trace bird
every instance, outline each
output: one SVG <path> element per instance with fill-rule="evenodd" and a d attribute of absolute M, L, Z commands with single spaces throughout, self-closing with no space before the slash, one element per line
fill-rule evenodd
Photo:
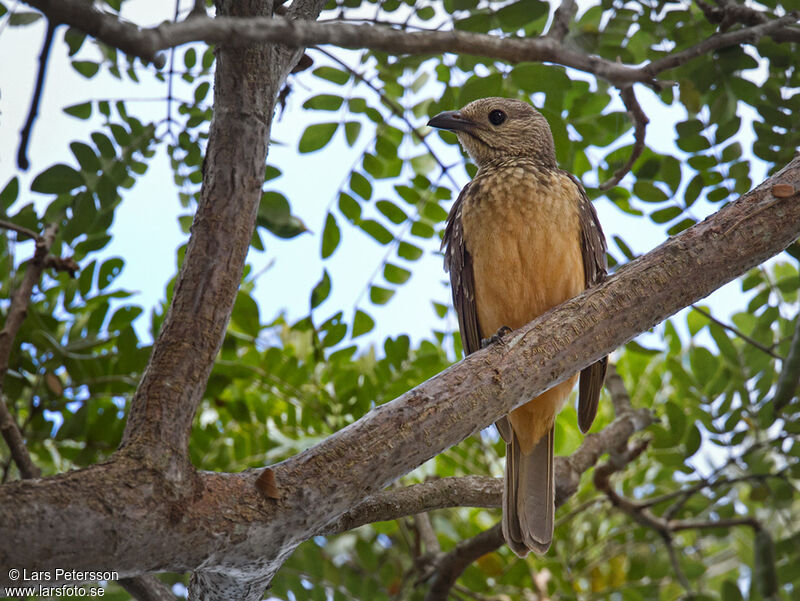
<path fill-rule="evenodd" d="M 523 100 L 493 97 L 475 100 L 457 111 L 442 112 L 430 119 L 427 126 L 454 131 L 461 145 L 478 168 L 476 175 L 462 190 L 449 212 L 442 241 L 445 269 L 449 273 L 453 300 L 465 354 L 476 352 L 506 330 L 519 328 L 553 307 L 600 283 L 607 275 L 606 242 L 595 210 L 578 178 L 557 166 L 554 142 L 548 122 L 534 107 Z M 579 378 L 578 424 L 583 433 L 590 429 L 596 414 L 607 365 L 607 356 L 510 412 L 495 423 L 506 444 L 502 531 L 507 544 L 520 558 L 532 551 L 540 555 L 548 551 L 553 538 L 555 493 L 553 452 L 555 419 Z"/>

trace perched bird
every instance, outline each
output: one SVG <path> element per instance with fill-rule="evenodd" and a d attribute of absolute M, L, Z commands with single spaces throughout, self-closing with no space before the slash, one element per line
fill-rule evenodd
<path fill-rule="evenodd" d="M 452 293 L 465 353 L 473 353 L 501 327 L 519 328 L 544 312 L 603 280 L 607 272 L 605 240 L 595 211 L 578 179 L 557 167 L 552 134 L 546 119 L 526 102 L 502 98 L 486 98 L 472 102 L 460 110 L 439 113 L 427 125 L 454 131 L 464 149 L 479 168 L 476 177 L 463 188 L 449 215 L 442 244 L 445 251 L 445 269 L 450 272 Z M 506 442 L 507 457 L 503 501 L 503 532 L 508 545 L 518 555 L 546 552 L 552 541 L 554 522 L 554 478 L 553 463 L 554 421 L 578 378 L 577 374 L 511 412 L 495 424 Z M 594 420 L 605 375 L 607 357 L 580 372 L 578 424 L 585 433 Z"/>

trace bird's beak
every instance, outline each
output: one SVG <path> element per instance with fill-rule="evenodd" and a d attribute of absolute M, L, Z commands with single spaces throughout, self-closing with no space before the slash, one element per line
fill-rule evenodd
<path fill-rule="evenodd" d="M 473 129 L 475 124 L 464 116 L 460 111 L 445 111 L 431 118 L 427 124 L 427 126 L 455 131 L 469 131 Z"/>

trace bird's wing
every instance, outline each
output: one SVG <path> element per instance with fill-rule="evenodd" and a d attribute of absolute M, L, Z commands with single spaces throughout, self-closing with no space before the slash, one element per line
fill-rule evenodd
<path fill-rule="evenodd" d="M 605 279 L 607 273 L 606 242 L 596 212 L 581 183 L 573 174 L 567 174 L 576 184 L 579 194 L 579 204 L 580 242 L 585 274 L 585 287 L 589 288 L 600 283 Z M 578 422 L 581 432 L 588 432 L 595 418 L 606 371 L 607 356 L 581 371 L 579 385 Z"/>
<path fill-rule="evenodd" d="M 449 213 L 441 247 L 445 249 L 444 258 L 445 270 L 449 271 L 453 301 L 458 319 L 464 353 L 470 354 L 480 349 L 483 344 L 478 320 L 472 259 L 464 243 L 462 220 L 462 207 L 464 200 L 470 192 L 471 182 L 464 187 Z M 497 421 L 496 426 L 505 441 L 511 441 L 511 429 L 508 419 L 505 415 Z"/>
<path fill-rule="evenodd" d="M 475 289 L 472 259 L 464 243 L 462 220 L 462 205 L 470 190 L 472 184 L 466 184 L 449 213 L 442 242 L 445 270 L 449 271 L 453 301 L 459 324 L 463 347 L 465 354 L 471 354 L 481 348 L 481 337 L 479 328 L 475 295 Z"/>

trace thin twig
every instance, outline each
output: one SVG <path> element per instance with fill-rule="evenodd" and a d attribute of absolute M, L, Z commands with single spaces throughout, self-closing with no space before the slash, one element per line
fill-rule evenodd
<path fill-rule="evenodd" d="M 795 328 L 789 351 L 783 363 L 773 399 L 774 412 L 776 413 L 783 409 L 798 393 L 798 388 L 800 388 L 800 312 L 795 317 Z"/>
<path fill-rule="evenodd" d="M 782 359 L 782 357 L 770 348 L 765 346 L 754 339 L 748 336 L 733 326 L 725 323 L 717 319 L 713 315 L 697 305 L 691 305 L 691 308 L 698 312 L 717 325 L 731 332 L 744 341 L 752 346 L 776 359 Z"/>
<path fill-rule="evenodd" d="M 35 235 L 36 245 L 33 257 L 28 264 L 22 283 L 13 295 L 4 326 L 0 334 L 0 430 L 23 479 L 37 478 L 41 475 L 41 471 L 32 460 L 24 441 L 24 437 L 15 419 L 3 399 L 3 383 L 9 367 L 9 362 L 14 341 L 27 313 L 34 287 L 40 279 L 50 247 L 53 243 L 57 230 L 57 226 L 49 225 L 42 236 Z"/>
<path fill-rule="evenodd" d="M 679 562 L 679 559 L 671 536 L 662 533 L 662 538 L 665 544 L 675 576 L 683 588 L 690 594 L 693 592 L 691 585 L 686 575 Z"/>
<path fill-rule="evenodd" d="M 646 128 L 649 120 L 640 105 L 637 99 L 632 85 L 624 86 L 620 91 L 620 95 L 634 123 L 634 145 L 630 156 L 627 162 L 615 172 L 611 179 L 599 185 L 600 190 L 608 190 L 617 185 L 630 170 L 636 161 L 641 155 L 645 147 Z"/>
<path fill-rule="evenodd" d="M 38 114 L 39 105 L 43 91 L 49 57 L 55 29 L 58 23 L 48 18 L 47 21 L 47 27 L 40 54 L 37 77 L 26 122 L 20 133 L 20 142 L 17 157 L 17 161 L 18 167 L 25 172 L 30 166 L 27 156 L 27 151 L 34 123 Z"/>
<path fill-rule="evenodd" d="M 25 227 L 4 220 L 0 220 L 0 228 L 11 230 L 37 241 L 40 239 L 40 235 L 36 232 Z"/>

